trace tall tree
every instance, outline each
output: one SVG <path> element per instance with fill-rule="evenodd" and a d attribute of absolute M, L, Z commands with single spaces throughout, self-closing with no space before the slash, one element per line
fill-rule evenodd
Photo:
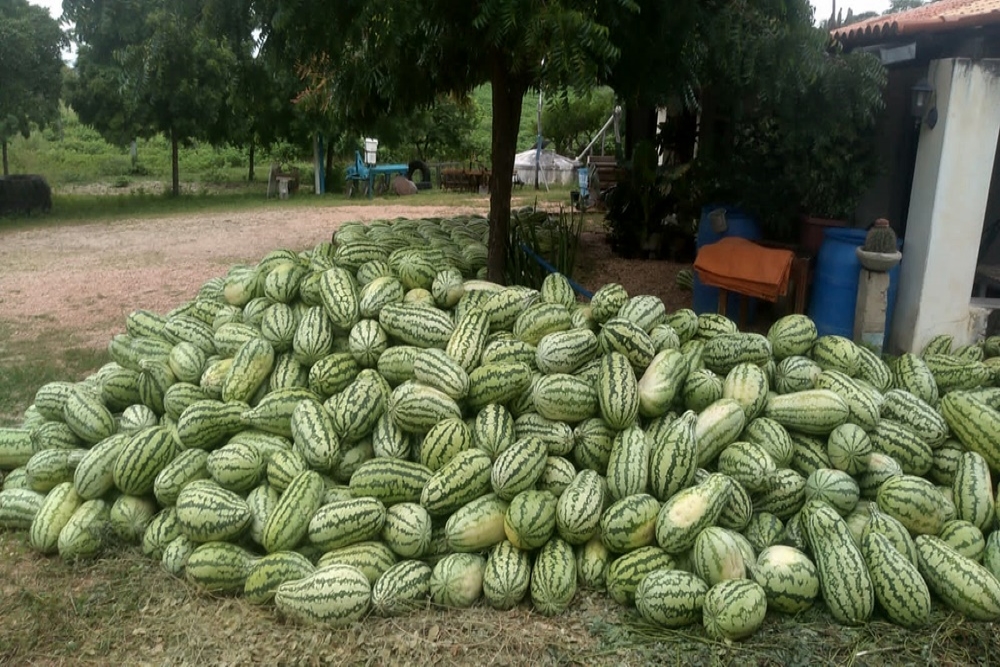
<path fill-rule="evenodd" d="M 137 136 L 150 136 L 162 131 L 171 141 L 172 193 L 179 194 L 178 146 L 181 142 L 192 139 L 222 140 L 236 124 L 232 96 L 236 58 L 234 48 L 243 48 L 242 40 L 249 40 L 253 28 L 244 21 L 234 25 L 232 19 L 239 16 L 238 3 L 204 2 L 197 0 L 64 0 L 64 19 L 73 23 L 73 36 L 79 47 L 76 74 L 71 81 L 69 99 L 82 121 L 95 127 L 107 140 L 120 145 Z"/>
<path fill-rule="evenodd" d="M 5 176 L 9 174 L 8 153 L 8 141 L 17 134 L 29 137 L 32 123 L 44 126 L 58 119 L 63 67 L 60 53 L 67 40 L 56 20 L 50 17 L 46 9 L 30 4 L 25 0 L 0 0 L 0 143 L 2 147 L 2 169 Z"/>
<path fill-rule="evenodd" d="M 205 0 L 202 19 L 206 32 L 223 40 L 233 52 L 234 62 L 226 105 L 230 112 L 224 119 L 226 127 L 222 128 L 226 139 L 234 145 L 247 148 L 249 156 L 248 181 L 255 180 L 255 156 L 257 148 L 268 148 L 281 139 L 299 145 L 308 144 L 309 134 L 301 124 L 303 114 L 296 109 L 293 100 L 302 90 L 303 86 L 292 65 L 272 58 L 261 52 L 259 36 L 260 19 L 251 0 Z"/>
<path fill-rule="evenodd" d="M 490 236 L 488 273 L 491 280 L 503 281 L 511 202 L 512 178 L 522 99 L 529 88 L 595 85 L 619 53 L 609 38 L 608 24 L 613 14 L 636 9 L 633 0 L 553 0 L 543 3 L 530 0 L 340 0 L 333 5 L 325 0 L 255 0 L 264 21 L 267 43 L 298 63 L 313 95 L 362 130 L 393 111 L 431 105 L 438 92 L 464 94 L 483 82 L 491 85 L 493 105 L 490 198 Z"/>
<path fill-rule="evenodd" d="M 190 139 L 218 140 L 223 138 L 230 124 L 228 104 L 235 57 L 227 42 L 216 37 L 202 20 L 202 3 L 195 1 L 154 0 L 157 5 L 146 19 L 147 37 L 141 42 L 127 46 L 114 54 L 121 68 L 125 108 L 135 114 L 148 114 L 150 123 L 145 129 L 164 133 L 171 142 L 172 194 L 179 195 L 178 147 L 182 141 Z"/>
<path fill-rule="evenodd" d="M 593 135 L 605 124 L 613 112 L 615 106 L 614 91 L 607 87 L 602 87 L 584 94 L 570 94 L 546 100 L 542 114 L 542 126 L 545 137 L 552 140 L 558 153 L 568 156 L 574 156 L 580 153 L 594 137 Z"/>
<path fill-rule="evenodd" d="M 76 63 L 67 83 L 67 102 L 76 112 L 82 122 L 95 128 L 110 144 L 123 145 L 139 136 L 148 134 L 150 122 L 146 109 L 127 105 L 122 92 L 122 76 L 117 54 L 130 45 L 139 43 L 147 37 L 146 19 L 151 9 L 150 0 L 63 0 L 63 19 L 71 25 L 70 34 L 78 49 Z"/>

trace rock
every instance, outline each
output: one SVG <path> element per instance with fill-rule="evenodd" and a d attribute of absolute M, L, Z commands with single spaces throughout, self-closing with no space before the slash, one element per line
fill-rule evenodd
<path fill-rule="evenodd" d="M 403 176 L 396 176 L 392 182 L 392 189 L 394 193 L 400 196 L 411 195 L 415 195 L 418 190 L 416 185 L 413 181 L 409 180 Z"/>

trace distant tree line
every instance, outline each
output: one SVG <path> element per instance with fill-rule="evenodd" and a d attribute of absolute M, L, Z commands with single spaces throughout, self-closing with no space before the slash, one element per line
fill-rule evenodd
<path fill-rule="evenodd" d="M 65 98 L 84 121 L 117 145 L 161 132 L 171 140 L 174 193 L 179 189 L 176 151 L 187 141 L 227 142 L 253 151 L 283 141 L 306 148 L 319 131 L 336 152 L 347 153 L 361 136 L 378 136 L 419 156 L 466 151 L 474 111 L 468 102 L 473 91 L 487 85 L 491 91 L 490 278 L 502 280 L 510 212 L 511 180 L 525 94 L 541 91 L 549 101 L 547 125 L 559 135 L 558 148 L 571 153 L 590 139 L 566 110 L 572 103 L 590 123 L 607 112 L 608 94 L 625 109 L 623 161 L 630 162 L 636 144 L 657 140 L 657 107 L 667 107 L 691 129 L 701 117 L 698 159 L 708 165 L 736 165 L 760 118 L 776 118 L 771 135 L 781 141 L 783 123 L 801 123 L 802 98 L 832 75 L 843 86 L 843 73 L 860 80 L 862 102 L 874 113 L 881 102 L 877 66 L 867 54 L 843 56 L 815 21 L 807 0 L 495 0 L 63 0 L 65 33 L 23 0 L 0 0 L 0 75 L 39 79 L 19 88 L 0 78 L 0 140 L 52 121 L 58 108 L 59 51 L 68 36 L 77 46 L 77 62 L 67 78 Z M 680 153 L 692 158 L 693 131 L 688 131 Z M 873 113 L 857 113 L 843 120 L 869 122 Z M 22 46 L 9 46 L 8 33 L 22 36 Z M 840 66 L 848 58 L 865 60 L 862 66 Z"/>

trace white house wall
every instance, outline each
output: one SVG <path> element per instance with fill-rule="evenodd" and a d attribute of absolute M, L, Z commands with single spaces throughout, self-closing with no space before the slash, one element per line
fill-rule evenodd
<path fill-rule="evenodd" d="M 960 343 L 970 341 L 972 334 L 969 307 L 981 234 L 986 211 L 1000 126 L 1000 60 L 947 59 L 932 62 L 927 76 L 935 91 L 930 104 L 937 107 L 938 121 L 933 129 L 924 124 L 921 131 L 903 250 L 903 260 L 890 342 L 892 350 L 920 350 L 933 335 L 950 334 Z"/>

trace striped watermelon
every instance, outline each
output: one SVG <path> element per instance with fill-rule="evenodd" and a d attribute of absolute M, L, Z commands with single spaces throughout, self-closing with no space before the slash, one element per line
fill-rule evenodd
<path fill-rule="evenodd" d="M 512 609 L 527 595 L 531 580 L 531 559 L 528 552 L 516 548 L 508 541 L 502 540 L 491 549 L 486 564 L 482 581 L 483 596 L 491 607 L 502 610 Z"/>
<path fill-rule="evenodd" d="M 769 608 L 787 614 L 795 614 L 810 608 L 819 595 L 820 584 L 815 564 L 804 553 L 792 547 L 783 545 L 773 545 L 761 551 L 753 568 L 753 578 L 765 591 Z"/>
<path fill-rule="evenodd" d="M 397 563 L 384 572 L 371 587 L 371 607 L 373 612 L 381 616 L 390 616 L 399 615 L 416 609 L 424 604 L 430 593 L 431 567 L 418 560 L 405 560 Z"/>
<path fill-rule="evenodd" d="M 639 408 L 639 395 L 638 382 L 630 362 L 623 354 L 614 351 L 602 356 L 597 390 L 601 415 L 611 427 L 619 430 L 627 428 L 637 419 Z"/>
<path fill-rule="evenodd" d="M 486 560 L 478 554 L 457 553 L 447 555 L 434 565 L 429 584 L 431 600 L 438 605 L 453 608 L 466 608 L 472 606 L 482 594 Z"/>
<path fill-rule="evenodd" d="M 932 591 L 949 606 L 972 620 L 995 621 L 1000 617 L 1000 581 L 978 563 L 960 554 L 937 537 L 930 535 L 918 535 L 915 540 L 918 559 L 918 569 Z"/>
<path fill-rule="evenodd" d="M 196 546 L 189 554 L 184 562 L 183 571 L 187 580 L 203 591 L 214 593 L 237 593 L 244 589 L 246 580 L 256 559 L 249 551 L 236 544 L 219 541 L 211 541 Z M 164 558 L 168 557 L 165 551 Z"/>
<path fill-rule="evenodd" d="M 648 476 L 650 465 L 650 443 L 644 431 L 636 425 L 619 432 L 614 438 L 606 472 L 607 487 L 610 498 L 620 500 L 628 496 L 646 493 L 648 486 Z"/>
<path fill-rule="evenodd" d="M 653 496 L 660 500 L 665 501 L 693 482 L 698 463 L 697 442 L 695 436 L 695 427 L 698 417 L 693 411 L 689 411 L 668 425 L 659 437 L 652 437 L 650 443 L 648 484 Z"/>
<path fill-rule="evenodd" d="M 932 483 L 922 478 L 910 475 L 899 475 L 886 480 L 878 490 L 877 499 L 879 509 L 898 520 L 914 535 L 924 534 L 937 535 L 947 519 L 946 508 L 943 498 Z"/>
<path fill-rule="evenodd" d="M 277 589 L 274 597 L 275 605 L 280 612 L 296 620 L 313 623 L 321 623 L 336 627 L 349 625 L 362 619 L 369 609 L 371 601 L 371 584 L 363 572 L 357 568 L 349 565 L 332 564 L 321 568 L 306 578 L 282 584 Z"/>
<path fill-rule="evenodd" d="M 381 532 L 381 539 L 394 553 L 403 558 L 420 558 L 429 550 L 432 538 L 432 520 L 426 509 L 417 503 L 398 503 L 387 508 Z"/>
<path fill-rule="evenodd" d="M 767 599 L 765 589 L 753 580 L 739 579 L 732 579 L 719 582 L 711 587 L 705 595 L 703 602 L 703 624 L 709 636 L 721 639 L 734 640 L 745 638 L 754 633 L 763 623 L 767 608 Z"/>
<path fill-rule="evenodd" d="M 109 506 L 103 499 L 93 499 L 82 503 L 73 513 L 59 533 L 57 541 L 57 549 L 60 557 L 67 561 L 92 557 L 98 554 L 103 547 L 108 534 Z"/>
<path fill-rule="evenodd" d="M 584 544 L 598 534 L 601 512 L 604 506 L 605 489 L 600 476 L 596 471 L 586 469 L 581 471 L 558 499 L 556 511 L 556 525 L 559 536 L 568 543 L 574 545 Z"/>
<path fill-rule="evenodd" d="M 733 534 L 723 528 L 716 526 L 708 526 L 698 534 L 691 551 L 691 559 L 695 573 L 711 587 L 721 581 L 729 579 L 743 579 L 748 575 L 744 556 Z"/>
<path fill-rule="evenodd" d="M 732 368 L 724 380 L 722 397 L 735 400 L 743 407 L 746 417 L 746 421 L 750 422 L 760 415 L 766 405 L 768 394 L 768 380 L 766 374 L 758 365 L 750 363 L 739 363 Z"/>
<path fill-rule="evenodd" d="M 831 508 L 822 504 L 809 505 L 804 511 L 804 525 L 815 559 L 823 598 L 834 620 L 847 625 L 863 623 L 871 616 L 874 606 L 874 588 L 863 557 L 853 539 L 843 518 Z"/>
<path fill-rule="evenodd" d="M 642 579 L 635 591 L 635 604 L 641 616 L 648 622 L 667 628 L 678 628 L 696 623 L 702 617 L 704 601 L 709 589 L 706 583 L 697 576 L 688 572 L 664 568 L 652 571 Z"/>
<path fill-rule="evenodd" d="M 396 555 L 385 544 L 375 541 L 363 541 L 329 551 L 322 555 L 316 566 L 320 568 L 335 564 L 346 565 L 359 568 L 372 585 L 387 570 L 397 562 Z"/>
<path fill-rule="evenodd" d="M 384 505 L 376 499 L 367 496 L 353 499 L 334 502 L 321 506 L 309 519 L 307 533 L 309 541 L 327 551 L 369 540 L 381 534 L 386 519 L 387 511 Z"/>
<path fill-rule="evenodd" d="M 605 579 L 607 592 L 618 603 L 624 605 L 633 605 L 636 600 L 635 596 L 638 587 L 644 578 L 653 572 L 662 569 L 679 569 L 678 561 L 672 556 L 657 546 L 646 546 L 631 551 L 614 559 L 607 567 Z"/>
<path fill-rule="evenodd" d="M 287 582 L 298 581 L 314 574 L 316 569 L 306 557 L 298 553 L 290 551 L 279 551 L 257 559 L 251 566 L 244 583 L 244 597 L 253 604 L 263 604 L 272 601 L 278 587 Z"/>
<path fill-rule="evenodd" d="M 573 452 L 573 457 L 578 469 L 590 469 L 602 474 L 606 471 L 616 431 L 601 418 L 593 418 L 584 421 L 577 425 L 573 432 L 574 441 Z"/>
<path fill-rule="evenodd" d="M 655 538 L 655 525 L 660 506 L 656 499 L 647 494 L 640 493 L 622 498 L 608 507 L 602 514 L 600 522 L 600 534 L 602 542 L 609 551 L 616 553 L 625 553 L 644 546 L 653 545 Z"/>
<path fill-rule="evenodd" d="M 964 452 L 959 459 L 951 486 L 957 518 L 970 522 L 985 532 L 990 530 L 994 524 L 995 500 L 990 470 L 985 459 L 975 452 Z"/>
<path fill-rule="evenodd" d="M 557 536 L 546 542 L 538 552 L 531 572 L 530 591 L 532 602 L 536 610 L 547 616 L 560 614 L 568 608 L 576 592 L 577 584 L 576 562 L 572 547 Z"/>
<path fill-rule="evenodd" d="M 474 499 L 487 493 L 490 489 L 490 477 L 492 462 L 488 454 L 479 449 L 467 449 L 458 452 L 432 475 L 425 484 L 421 492 L 420 503 L 432 516 L 446 516 Z"/>
<path fill-rule="evenodd" d="M 508 503 L 494 494 L 487 494 L 463 506 L 449 517 L 445 526 L 445 532 L 448 545 L 452 551 L 472 553 L 485 550 L 505 540 L 504 524 Z"/>
<path fill-rule="evenodd" d="M 779 541 L 784 527 L 783 522 L 775 515 L 768 512 L 757 511 L 753 513 L 741 533 L 747 539 L 756 554 L 775 544 Z"/>
<path fill-rule="evenodd" d="M 770 328 L 767 335 L 775 360 L 780 361 L 791 356 L 808 354 L 818 336 L 815 323 L 805 315 L 793 314 L 779 318 Z"/>
<path fill-rule="evenodd" d="M 794 456 L 794 445 L 788 431 L 780 424 L 772 419 L 760 417 L 748 422 L 740 438 L 762 446 L 769 454 L 778 468 L 787 468 L 791 463 Z"/>
<path fill-rule="evenodd" d="M 551 492 L 539 490 L 525 490 L 513 497 L 506 511 L 504 519 L 504 533 L 509 542 L 519 549 L 528 551 L 539 548 L 549 541 L 556 529 L 556 515 L 557 499 Z"/>
<path fill-rule="evenodd" d="M 773 382 L 775 391 L 780 394 L 786 394 L 813 389 L 815 388 L 816 379 L 823 370 L 813 359 L 798 355 L 784 358 L 776 365 Z"/>
<path fill-rule="evenodd" d="M 250 509 L 246 501 L 236 493 L 222 488 L 211 480 L 199 480 L 190 483 L 181 490 L 177 498 L 177 520 L 182 534 L 195 542 L 209 542 L 229 540 L 239 536 L 251 521 Z"/>
<path fill-rule="evenodd" d="M 606 576 L 611 562 L 610 553 L 598 536 L 584 544 L 576 547 L 577 572 L 579 584 L 584 588 L 595 590 L 604 590 L 606 586 Z"/>
<path fill-rule="evenodd" d="M 540 371 L 547 374 L 554 373 L 573 373 L 584 364 L 596 357 L 600 350 L 597 336 L 590 329 L 569 329 L 569 330 L 550 333 L 541 338 L 537 345 L 535 353 L 535 363 Z"/>
<path fill-rule="evenodd" d="M 662 504 L 655 526 L 655 533 L 657 544 L 671 554 L 679 554 L 694 546 L 696 540 L 701 531 L 715 523 L 732 494 L 732 481 L 724 475 L 714 473 L 701 483 L 687 488 L 679 492 Z"/>
<path fill-rule="evenodd" d="M 262 535 L 262 546 L 270 553 L 294 549 L 307 535 L 311 519 L 321 505 L 325 485 L 319 473 L 312 471 L 306 471 L 296 476 L 282 493 L 278 502 L 267 518 Z"/>
<path fill-rule="evenodd" d="M 521 492 L 533 487 L 543 472 L 547 453 L 545 442 L 535 437 L 520 438 L 498 455 L 492 466 L 491 475 L 492 490 L 503 500 L 509 501 Z"/>

